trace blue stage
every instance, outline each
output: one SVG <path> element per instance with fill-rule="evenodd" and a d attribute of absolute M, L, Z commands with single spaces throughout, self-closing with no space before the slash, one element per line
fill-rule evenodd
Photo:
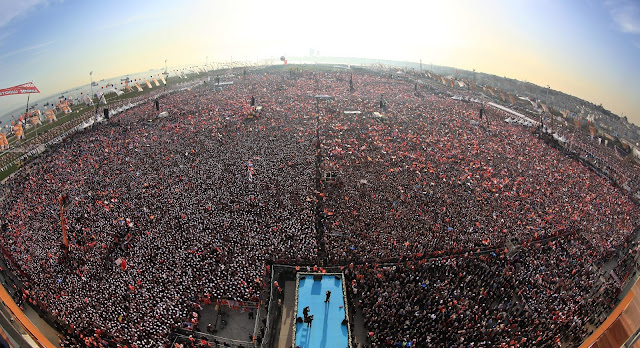
<path fill-rule="evenodd" d="M 318 348 L 322 347 L 339 348 L 345 348 L 350 347 L 349 340 L 348 325 L 342 325 L 343 320 L 347 318 L 343 288 L 343 279 L 342 274 L 321 274 L 322 280 L 313 280 L 314 274 L 304 273 L 298 273 L 296 296 L 296 318 L 303 318 L 303 308 L 309 307 L 309 315 L 314 317 L 310 327 L 305 323 L 296 323 L 294 335 L 296 347 L 305 348 Z M 326 291 L 331 291 L 330 301 L 325 303 Z"/>

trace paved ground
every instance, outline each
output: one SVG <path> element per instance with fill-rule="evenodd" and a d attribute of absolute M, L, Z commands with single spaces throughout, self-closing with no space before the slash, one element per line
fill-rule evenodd
<path fill-rule="evenodd" d="M 12 315 L 9 310 L 5 306 L 3 302 L 0 306 L 0 325 L 7 335 L 10 343 L 13 347 L 30 347 L 33 340 L 29 340 L 27 334 L 23 328 L 13 319 Z"/>
<path fill-rule="evenodd" d="M 367 332 L 364 326 L 364 321 L 363 316 L 361 311 L 356 311 L 355 315 L 351 323 L 352 333 L 356 346 L 354 347 L 364 347 L 367 343 Z M 351 307 L 350 310 L 354 310 Z"/>
<path fill-rule="evenodd" d="M 220 316 L 214 305 L 206 305 L 200 313 L 200 318 L 199 327 L 200 331 L 206 332 L 207 325 L 211 323 L 212 327 L 215 327 L 217 331 L 213 335 L 233 340 L 251 342 L 255 325 L 255 315 L 254 319 L 250 319 L 249 312 L 234 311 L 227 307 L 221 307 L 222 316 Z"/>
<path fill-rule="evenodd" d="M 282 306 L 282 315 L 281 317 L 279 334 L 275 341 L 274 347 L 279 348 L 291 348 L 293 341 L 293 334 L 292 330 L 295 319 L 295 293 L 296 281 L 286 281 L 284 289 L 285 297 Z"/>
<path fill-rule="evenodd" d="M 29 319 L 40 331 L 49 341 L 57 347 L 59 347 L 59 335 L 58 331 L 51 327 L 45 320 L 41 318 L 35 310 L 29 305 L 25 305 L 24 313 Z"/>

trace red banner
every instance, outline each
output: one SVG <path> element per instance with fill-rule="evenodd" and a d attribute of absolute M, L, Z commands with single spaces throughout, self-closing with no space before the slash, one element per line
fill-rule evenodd
<path fill-rule="evenodd" d="M 31 82 L 30 82 L 28 83 L 27 83 L 4 89 L 0 89 L 0 96 L 13 95 L 17 94 L 40 93 L 40 92 L 36 86 Z"/>

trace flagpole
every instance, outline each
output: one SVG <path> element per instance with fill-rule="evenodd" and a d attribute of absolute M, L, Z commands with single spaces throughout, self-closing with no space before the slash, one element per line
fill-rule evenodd
<path fill-rule="evenodd" d="M 28 93 L 28 97 L 25 113 L 25 118 L 26 116 L 26 115 L 28 111 L 29 102 L 30 94 L 32 93 Z"/>
<path fill-rule="evenodd" d="M 28 116 L 29 103 L 30 95 L 32 93 L 28 93 L 27 106 L 26 104 L 25 117 L 24 115 L 25 121 L 27 120 L 26 119 Z M 35 137 L 37 137 L 37 125 L 34 126 L 36 134 Z M 26 139 L 26 132 L 25 130 L 24 135 L 25 141 Z M 26 126 L 26 122 L 25 122 L 25 123 Z"/>

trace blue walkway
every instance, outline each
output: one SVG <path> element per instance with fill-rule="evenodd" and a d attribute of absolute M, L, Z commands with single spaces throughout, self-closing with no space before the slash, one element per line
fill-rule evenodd
<path fill-rule="evenodd" d="M 345 317 L 345 313 L 342 283 L 342 277 L 338 275 L 339 280 L 333 275 L 323 275 L 322 281 L 313 281 L 313 275 L 303 274 L 299 282 L 298 293 L 297 313 L 296 317 L 303 317 L 303 309 L 308 305 L 310 309 L 309 314 L 313 316 L 312 324 L 310 328 L 304 323 L 297 323 L 295 341 L 296 347 L 305 348 L 321 348 L 325 347 L 336 348 L 348 348 L 348 338 L 347 325 L 342 325 L 342 322 Z M 325 303 L 326 291 L 331 291 L 330 302 Z"/>

